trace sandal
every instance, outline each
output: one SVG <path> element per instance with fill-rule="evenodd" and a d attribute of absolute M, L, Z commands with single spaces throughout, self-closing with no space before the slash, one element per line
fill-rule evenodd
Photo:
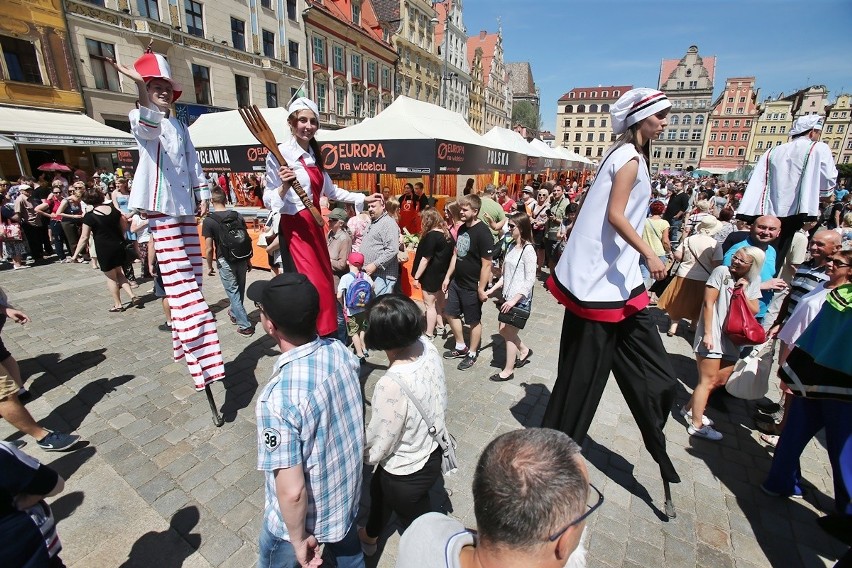
<path fill-rule="evenodd" d="M 142 307 L 143 303 L 141 298 L 137 296 L 135 296 L 130 300 L 130 305 L 137 308 Z"/>
<path fill-rule="evenodd" d="M 767 445 L 773 448 L 776 447 L 779 439 L 779 435 L 761 434 L 759 437 L 761 441 L 762 441 Z"/>
<path fill-rule="evenodd" d="M 108 310 L 108 312 L 115 313 L 124 311 L 124 307 L 122 306 L 114 306 Z"/>

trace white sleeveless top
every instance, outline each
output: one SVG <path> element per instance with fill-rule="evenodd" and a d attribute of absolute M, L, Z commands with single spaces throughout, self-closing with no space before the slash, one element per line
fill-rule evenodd
<path fill-rule="evenodd" d="M 636 231 L 641 234 L 651 193 L 650 178 L 645 160 L 632 144 L 626 144 L 611 152 L 605 159 L 585 199 L 561 258 L 555 270 L 555 287 L 550 288 L 559 301 L 577 315 L 597 321 L 620 321 L 644 308 L 649 303 L 639 268 L 640 254 L 621 237 L 607 219 L 607 209 L 615 174 L 632 159 L 639 160 L 639 171 L 628 200 L 625 215 Z"/>

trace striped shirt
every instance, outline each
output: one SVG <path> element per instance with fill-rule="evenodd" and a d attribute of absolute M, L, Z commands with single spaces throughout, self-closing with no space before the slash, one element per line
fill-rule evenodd
<path fill-rule="evenodd" d="M 782 322 L 787 320 L 790 314 L 792 314 L 801 298 L 816 287 L 819 283 L 828 281 L 829 277 L 826 272 L 827 265 L 816 267 L 811 266 L 813 261 L 809 261 L 804 263 L 798 268 L 793 277 L 790 284 L 790 293 L 788 307 L 787 311 L 783 318 Z"/>
<path fill-rule="evenodd" d="M 316 338 L 311 342 L 288 351 L 278 358 L 270 382 L 263 388 L 256 406 L 258 437 L 258 469 L 265 472 L 265 524 L 271 533 L 285 540 L 290 539 L 283 521 L 275 488 L 274 472 L 301 464 L 305 474 L 305 484 L 308 498 L 305 529 L 322 543 L 340 542 L 355 520 L 361 491 L 364 427 L 358 361 L 339 341 Z"/>

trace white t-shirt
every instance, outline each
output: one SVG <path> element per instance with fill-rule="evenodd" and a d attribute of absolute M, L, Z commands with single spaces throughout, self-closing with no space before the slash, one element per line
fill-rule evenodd
<path fill-rule="evenodd" d="M 816 317 L 820 310 L 830 290 L 825 287 L 825 282 L 821 282 L 816 287 L 800 298 L 794 310 L 782 327 L 778 334 L 778 338 L 791 347 L 808 326 Z"/>

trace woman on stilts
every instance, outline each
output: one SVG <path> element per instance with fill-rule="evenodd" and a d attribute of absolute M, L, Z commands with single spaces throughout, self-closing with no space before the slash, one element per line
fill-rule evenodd
<path fill-rule="evenodd" d="M 613 131 L 621 137 L 606 153 L 594 182 L 587 192 L 564 252 L 548 284 L 548 289 L 565 308 L 557 378 L 543 420 L 543 426 L 561 430 L 581 444 L 587 434 L 611 370 L 641 431 L 646 448 L 659 465 L 666 495 L 666 515 L 675 516 L 668 483 L 678 483 L 680 479 L 666 451 L 663 427 L 674 402 L 675 377 L 655 324 L 647 308 L 649 301 L 639 266 L 640 256 L 644 257 L 648 271 L 656 281 L 665 277 L 665 267 L 654 251 L 641 237 L 651 191 L 648 165 L 650 140 L 656 139 L 666 126 L 670 103 L 663 92 L 639 87 L 623 94 L 611 108 Z"/>
<path fill-rule="evenodd" d="M 315 103 L 309 99 L 301 97 L 293 101 L 288 108 L 288 123 L 293 136 L 278 147 L 287 164 L 279 164 L 271 152 L 267 155 L 266 168 L 266 192 L 271 192 L 271 210 L 280 210 L 279 236 L 281 247 L 283 270 L 305 274 L 318 291 L 320 302 L 320 311 L 317 322 L 317 331 L 320 336 L 334 335 L 337 331 L 337 304 L 325 228 L 318 225 L 293 188 L 293 184 L 296 179 L 316 208 L 320 210 L 319 197 L 324 194 L 329 200 L 354 204 L 357 215 L 363 210 L 365 204 L 381 198 L 381 194 L 369 196 L 344 190 L 334 185 L 324 169 L 319 145 L 314 136 L 319 127 L 319 112 Z"/>
<path fill-rule="evenodd" d="M 185 359 L 197 391 L 206 390 L 217 425 L 222 425 L 209 389 L 210 383 L 224 378 L 225 370 L 215 320 L 201 292 L 203 276 L 200 242 L 195 214 L 204 217 L 208 211 L 210 194 L 207 183 L 186 126 L 171 114 L 171 106 L 181 95 L 181 88 L 171 77 L 169 65 L 162 55 L 153 53 L 150 48 L 135 62 L 133 69 L 108 60 L 118 71 L 136 82 L 139 96 L 138 107 L 129 113 L 132 133 L 137 140 L 140 158 L 129 200 L 129 208 L 146 211 L 155 252 L 172 315 L 172 335 L 174 360 Z"/>

